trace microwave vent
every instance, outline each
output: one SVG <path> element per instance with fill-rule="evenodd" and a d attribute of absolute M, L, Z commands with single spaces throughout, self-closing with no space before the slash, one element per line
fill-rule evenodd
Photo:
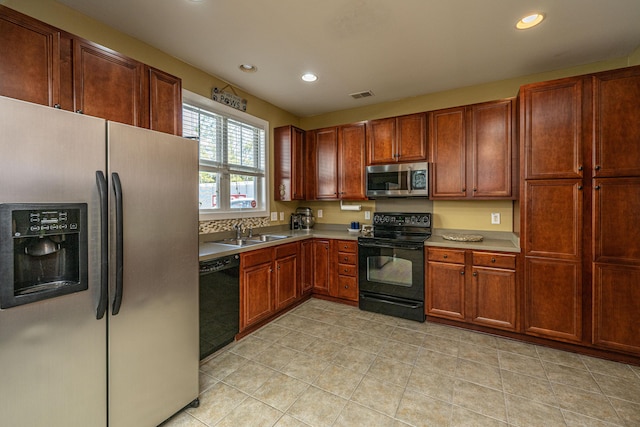
<path fill-rule="evenodd" d="M 357 99 L 369 97 L 374 96 L 373 92 L 370 90 L 368 91 L 358 92 L 350 94 L 351 97 L 355 99 Z"/>

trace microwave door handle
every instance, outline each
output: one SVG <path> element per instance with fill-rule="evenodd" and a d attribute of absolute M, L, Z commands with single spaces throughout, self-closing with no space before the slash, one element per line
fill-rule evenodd
<path fill-rule="evenodd" d="M 411 172 L 411 167 L 408 168 L 407 177 L 407 190 L 410 195 L 412 191 Z"/>

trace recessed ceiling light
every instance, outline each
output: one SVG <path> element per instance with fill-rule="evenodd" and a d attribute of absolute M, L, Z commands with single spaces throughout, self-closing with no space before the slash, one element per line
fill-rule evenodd
<path fill-rule="evenodd" d="M 522 30 L 531 28 L 538 25 L 544 20 L 545 16 L 543 13 L 534 13 L 524 17 L 516 23 L 516 28 Z"/>
<path fill-rule="evenodd" d="M 257 71 L 257 67 L 251 64 L 241 64 L 239 67 L 240 70 L 247 73 L 254 73 Z"/>
<path fill-rule="evenodd" d="M 301 76 L 301 77 L 303 81 L 308 82 L 315 82 L 318 78 L 318 76 L 312 73 L 306 73 Z"/>

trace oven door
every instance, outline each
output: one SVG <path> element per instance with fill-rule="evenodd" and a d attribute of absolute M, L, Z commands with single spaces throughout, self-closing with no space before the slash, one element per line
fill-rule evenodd
<path fill-rule="evenodd" d="M 422 243 L 395 243 L 387 241 L 378 241 L 374 239 L 360 239 L 359 244 L 359 290 L 363 292 L 422 302 L 424 301 L 424 247 Z"/>

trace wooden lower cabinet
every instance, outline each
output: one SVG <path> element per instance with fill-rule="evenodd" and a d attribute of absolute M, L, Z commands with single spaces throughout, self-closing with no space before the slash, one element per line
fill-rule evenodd
<path fill-rule="evenodd" d="M 330 241 L 323 239 L 317 239 L 313 241 L 311 252 L 312 256 L 311 260 L 307 260 L 306 265 L 311 268 L 312 280 L 312 288 L 314 293 L 325 295 L 329 295 L 331 273 L 330 272 Z"/>
<path fill-rule="evenodd" d="M 299 245 L 298 242 L 242 253 L 240 258 L 241 262 L 240 267 L 241 272 L 240 283 L 240 331 L 244 330 L 250 326 L 268 318 L 280 310 L 294 303 L 298 298 L 299 294 L 298 289 L 299 278 L 298 259 Z"/>
<path fill-rule="evenodd" d="M 354 301 L 358 301 L 358 272 L 357 241 L 339 240 L 334 240 L 332 243 L 333 276 L 331 282 L 330 295 L 339 298 Z"/>
<path fill-rule="evenodd" d="M 516 274 L 516 254 L 508 254 L 454 249 L 428 248 L 426 258 L 426 300 L 425 311 L 427 315 L 513 331 L 518 330 L 518 298 Z"/>

